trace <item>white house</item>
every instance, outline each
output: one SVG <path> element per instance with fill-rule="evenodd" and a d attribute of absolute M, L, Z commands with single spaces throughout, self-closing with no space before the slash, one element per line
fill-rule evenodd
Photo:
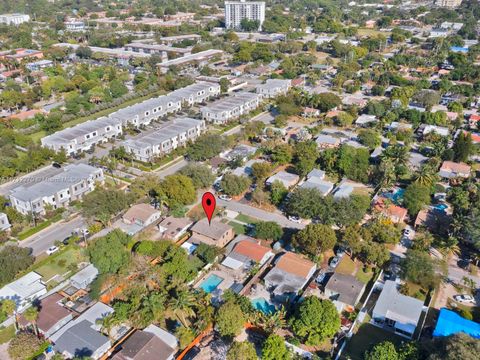
<path fill-rule="evenodd" d="M 70 278 L 70 284 L 76 288 L 79 289 L 87 289 L 90 284 L 94 281 L 98 274 L 98 270 L 97 269 L 93 264 L 90 264 L 75 274 Z"/>
<path fill-rule="evenodd" d="M 47 293 L 46 287 L 42 280 L 41 281 L 42 276 L 35 272 L 30 272 L 22 277 L 4 286 L 0 291 L 0 301 L 7 300 L 13 300 L 17 306 L 17 312 L 23 312 L 35 300 Z"/>
<path fill-rule="evenodd" d="M 373 310 L 372 319 L 373 324 L 393 331 L 397 334 L 408 338 L 412 338 L 423 310 L 423 302 L 412 297 L 401 294 L 397 288 L 397 283 L 388 279 L 384 285 L 380 295 Z"/>
<path fill-rule="evenodd" d="M 287 79 L 267 79 L 265 83 L 257 85 L 256 90 L 257 93 L 262 95 L 265 98 L 273 98 L 278 96 L 287 94 L 291 86 L 291 80 Z"/>
<path fill-rule="evenodd" d="M 0 231 L 10 230 L 11 225 L 9 222 L 8 218 L 6 214 L 2 212 L 0 212 Z"/>

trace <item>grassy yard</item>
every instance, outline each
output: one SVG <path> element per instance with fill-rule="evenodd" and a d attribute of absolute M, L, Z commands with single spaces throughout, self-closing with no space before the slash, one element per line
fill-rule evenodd
<path fill-rule="evenodd" d="M 258 220 L 243 214 L 240 214 L 235 217 L 235 220 L 237 220 L 244 223 L 253 223 L 258 222 Z"/>
<path fill-rule="evenodd" d="M 359 28 L 358 31 L 358 36 L 376 36 L 380 35 L 387 36 L 389 35 L 389 32 L 385 32 L 373 29 L 361 28 Z"/>
<path fill-rule="evenodd" d="M 418 299 L 422 301 L 426 300 L 427 291 L 420 286 L 414 283 L 410 282 L 406 282 L 405 285 L 407 290 L 407 295 Z"/>
<path fill-rule="evenodd" d="M 14 325 L 11 325 L 5 328 L 1 329 L 0 330 L 0 344 L 3 344 L 11 340 L 15 335 L 15 330 Z"/>
<path fill-rule="evenodd" d="M 355 272 L 356 268 L 356 264 L 355 263 L 350 257 L 345 255 L 346 256 L 343 256 L 335 271 L 335 272 L 346 275 L 351 275 Z"/>
<path fill-rule="evenodd" d="M 364 284 L 368 284 L 370 280 L 371 280 L 375 273 L 370 268 L 366 268 L 367 272 L 366 270 L 365 272 L 363 267 L 359 267 L 359 268 L 356 275 L 357 280 L 358 280 L 364 283 Z"/>
<path fill-rule="evenodd" d="M 232 226 L 235 232 L 235 234 L 245 234 L 246 230 L 244 225 L 234 221 L 230 221 L 229 223 L 228 221 L 228 225 Z"/>
<path fill-rule="evenodd" d="M 363 323 L 347 344 L 344 352 L 341 358 L 344 359 L 350 358 L 353 360 L 363 360 L 365 351 L 369 350 L 374 345 L 384 341 L 390 341 L 396 345 L 399 345 L 403 342 L 407 341 L 406 339 L 387 331 L 386 331 L 368 323 Z"/>
<path fill-rule="evenodd" d="M 58 253 L 51 256 L 40 262 L 38 267 L 33 270 L 41 275 L 43 280 L 47 281 L 57 275 L 62 275 L 69 271 L 69 269 L 72 264 L 75 265 L 87 260 L 87 259 L 81 248 L 75 247 L 71 247 L 63 251 Z"/>

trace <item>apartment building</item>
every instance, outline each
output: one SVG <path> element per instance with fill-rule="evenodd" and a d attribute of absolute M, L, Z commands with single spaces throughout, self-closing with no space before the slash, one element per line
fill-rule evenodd
<path fill-rule="evenodd" d="M 103 117 L 68 128 L 47 136 L 41 139 L 42 145 L 57 151 L 62 149 L 66 151 L 68 155 L 73 155 L 79 152 L 87 150 L 95 145 L 106 142 L 121 135 L 123 127 L 129 124 L 137 128 L 145 125 L 149 125 L 152 121 L 158 120 L 170 114 L 177 112 L 183 107 L 190 106 L 197 103 L 201 103 L 220 94 L 220 85 L 215 83 L 199 82 L 156 98 L 149 99 L 145 101 L 119 110 L 111 114 L 107 117 Z"/>
<path fill-rule="evenodd" d="M 170 53 L 182 56 L 191 54 L 191 48 L 178 48 L 165 45 L 151 44 L 140 43 L 130 43 L 124 46 L 125 50 L 135 52 L 149 54 L 156 54 L 161 56 L 163 61 L 168 60 L 168 54 Z"/>
<path fill-rule="evenodd" d="M 13 25 L 17 26 L 23 23 L 31 21 L 30 20 L 30 16 L 26 14 L 13 13 L 11 14 L 4 14 L 0 15 L 0 24 Z"/>
<path fill-rule="evenodd" d="M 10 191 L 10 198 L 12 206 L 18 211 L 23 214 L 30 214 L 33 212 L 39 214 L 45 214 L 45 207 L 50 206 L 55 209 L 66 206 L 73 200 L 81 199 L 84 194 L 94 190 L 96 182 L 104 183 L 104 177 L 102 169 L 85 164 L 80 163 L 67 165 L 51 176 L 31 185 L 22 185 Z"/>
<path fill-rule="evenodd" d="M 462 1 L 463 0 L 436 0 L 435 4 L 440 7 L 453 8 L 459 7 L 461 5 Z"/>
<path fill-rule="evenodd" d="M 265 2 L 255 1 L 249 1 L 241 0 L 239 1 L 225 1 L 225 24 L 227 29 L 241 29 L 241 23 L 243 19 L 247 19 L 253 21 L 259 21 L 259 30 L 261 30 L 262 25 L 265 19 Z"/>
<path fill-rule="evenodd" d="M 156 130 L 147 134 L 143 134 L 133 139 L 126 140 L 122 144 L 127 152 L 132 154 L 137 160 L 145 162 L 151 161 L 155 158 L 165 155 L 180 146 L 184 146 L 189 141 L 196 139 L 200 134 L 206 130 L 205 121 L 188 118 L 178 118 L 166 123 Z"/>
<path fill-rule="evenodd" d="M 273 98 L 282 95 L 286 95 L 291 87 L 291 80 L 287 79 L 286 80 L 280 79 L 267 79 L 264 84 L 257 85 L 256 92 L 261 95 L 265 98 Z"/>
<path fill-rule="evenodd" d="M 256 109 L 260 105 L 262 96 L 260 94 L 245 92 L 239 92 L 233 95 L 217 101 L 208 106 L 204 106 L 201 110 L 202 118 L 215 124 L 224 124 L 231 120 L 235 119 Z"/>

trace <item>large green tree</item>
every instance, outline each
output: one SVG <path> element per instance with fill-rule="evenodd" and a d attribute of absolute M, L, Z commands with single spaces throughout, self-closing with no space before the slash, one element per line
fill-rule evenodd
<path fill-rule="evenodd" d="M 175 206 L 192 204 L 196 199 L 196 194 L 195 187 L 191 178 L 181 174 L 168 175 L 161 183 L 160 186 L 160 192 L 165 195 L 169 207 L 175 207 Z"/>
<path fill-rule="evenodd" d="M 130 258 L 129 252 L 127 251 L 126 246 L 130 239 L 130 237 L 120 230 L 116 229 L 105 236 L 94 241 L 90 246 L 88 250 L 91 261 L 99 271 L 101 273 L 109 273 L 114 274 L 127 265 Z"/>
<path fill-rule="evenodd" d="M 335 246 L 337 240 L 335 232 L 330 226 L 321 224 L 309 224 L 293 236 L 292 242 L 295 246 L 309 254 L 315 256 L 319 256 L 325 251 L 331 249 Z"/>
<path fill-rule="evenodd" d="M 364 356 L 365 360 L 399 360 L 399 355 L 396 350 L 395 345 L 389 341 L 385 341 L 375 345 L 372 349 L 366 352 Z"/>
<path fill-rule="evenodd" d="M 188 165 L 181 169 L 180 174 L 187 176 L 191 179 L 196 189 L 202 189 L 209 188 L 213 183 L 215 179 L 215 175 L 214 175 L 209 167 L 205 165 L 197 163 L 189 163 Z"/>
<path fill-rule="evenodd" d="M 317 144 L 313 141 L 305 141 L 299 142 L 295 145 L 294 152 L 295 152 L 294 163 L 296 172 L 301 176 L 307 175 L 314 167 L 317 159 L 319 157 Z"/>
<path fill-rule="evenodd" d="M 254 345 L 248 341 L 244 341 L 242 342 L 234 342 L 228 351 L 226 356 L 227 360 L 256 360 L 258 359 Z"/>
<path fill-rule="evenodd" d="M 458 162 L 464 162 L 468 160 L 469 156 L 473 154 L 474 150 L 474 147 L 472 142 L 472 138 L 470 133 L 464 133 L 462 130 L 457 137 L 454 144 L 453 148 L 454 154 L 454 160 Z"/>
<path fill-rule="evenodd" d="M 221 336 L 228 337 L 234 337 L 238 335 L 243 327 L 246 320 L 246 318 L 240 306 L 232 301 L 228 301 L 220 306 L 217 312 L 216 317 L 216 327 Z"/>
<path fill-rule="evenodd" d="M 267 221 L 263 222 L 264 221 L 255 223 L 255 235 L 257 238 L 264 239 L 275 240 L 275 241 L 281 238 L 283 234 L 283 230 L 281 226 L 277 223 L 273 221 Z"/>
<path fill-rule="evenodd" d="M 429 254 L 425 252 L 417 250 L 408 250 L 405 258 L 402 263 L 402 269 L 405 279 L 426 288 L 424 289 L 434 288 L 438 281 L 438 278 L 435 271 L 435 265 Z"/>
<path fill-rule="evenodd" d="M 224 175 L 221 181 L 221 187 L 226 194 L 232 196 L 236 196 L 241 194 L 246 191 L 251 183 L 250 179 L 244 176 L 239 176 L 229 173 Z"/>
<path fill-rule="evenodd" d="M 416 216 L 421 209 L 426 205 L 430 204 L 430 188 L 415 182 L 407 186 L 407 187 L 404 193 L 403 202 L 408 211 L 412 216 Z"/>
<path fill-rule="evenodd" d="M 263 345 L 262 352 L 262 360 L 287 360 L 291 359 L 290 353 L 285 344 L 285 340 L 280 336 L 275 334 L 271 334 L 266 340 Z"/>
<path fill-rule="evenodd" d="M 11 245 L 7 245 L 2 249 L 0 251 L 0 268 L 2 269 L 0 272 L 0 286 L 9 282 L 13 280 L 17 274 L 26 269 L 34 263 L 34 258 L 31 254 L 31 250 L 27 248 L 23 248 Z"/>
<path fill-rule="evenodd" d="M 333 337 L 340 328 L 340 318 L 334 304 L 329 300 L 322 300 L 314 296 L 310 296 L 296 306 L 295 312 L 291 321 L 292 328 L 295 334 L 303 340 L 305 344 L 314 346 L 321 345 L 324 341 Z"/>

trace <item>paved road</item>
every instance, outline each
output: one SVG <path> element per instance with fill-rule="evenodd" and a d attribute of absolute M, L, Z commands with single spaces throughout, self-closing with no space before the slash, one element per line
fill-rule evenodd
<path fill-rule="evenodd" d="M 217 198 L 217 206 L 225 207 L 229 210 L 235 211 L 252 217 L 257 218 L 263 221 L 274 221 L 279 224 L 283 227 L 299 229 L 303 229 L 306 225 L 293 222 L 283 215 L 266 211 L 244 204 L 234 201 L 225 201 Z"/>
<path fill-rule="evenodd" d="M 480 276 L 475 276 L 470 273 L 457 265 L 458 257 L 456 256 L 451 256 L 453 257 L 449 260 L 448 269 L 448 278 L 456 283 L 461 284 L 463 284 L 463 280 L 461 280 L 465 277 L 472 279 L 476 283 L 477 287 L 480 287 Z"/>
<path fill-rule="evenodd" d="M 188 161 L 184 159 L 168 167 L 158 171 L 151 172 L 151 174 L 153 174 L 157 176 L 161 179 L 165 178 L 165 177 L 173 174 L 185 167 L 188 163 Z"/>
<path fill-rule="evenodd" d="M 79 216 L 68 222 L 57 223 L 50 227 L 27 239 L 18 243 L 22 247 L 27 247 L 32 248 L 34 257 L 40 254 L 44 252 L 58 240 L 62 240 L 71 235 L 72 231 L 78 228 L 84 227 L 86 225 L 84 219 Z"/>

